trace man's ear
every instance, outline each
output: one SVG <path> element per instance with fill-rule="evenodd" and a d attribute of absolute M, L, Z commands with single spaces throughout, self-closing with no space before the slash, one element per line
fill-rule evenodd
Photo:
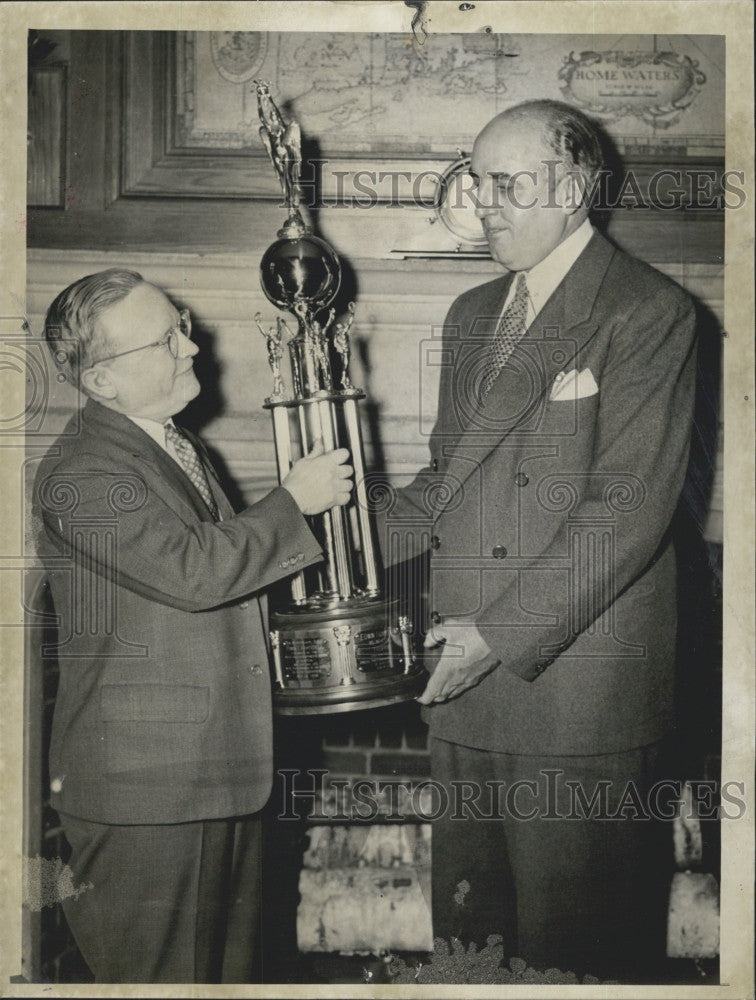
<path fill-rule="evenodd" d="M 95 365 L 82 372 L 80 382 L 83 390 L 89 395 L 95 398 L 111 400 L 117 396 L 117 387 L 109 370 L 101 365 Z"/>
<path fill-rule="evenodd" d="M 568 171 L 557 181 L 556 190 L 556 203 L 560 206 L 566 215 L 571 215 L 584 208 L 586 195 L 584 178 L 576 171 Z"/>

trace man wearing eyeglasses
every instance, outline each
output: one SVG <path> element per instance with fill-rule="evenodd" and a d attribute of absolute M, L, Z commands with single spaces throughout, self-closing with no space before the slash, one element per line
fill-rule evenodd
<path fill-rule="evenodd" d="M 60 671 L 50 748 L 51 799 L 72 849 L 70 865 L 77 894 L 64 901 L 65 916 L 97 982 L 250 982 L 263 976 L 260 952 L 261 810 L 269 795 L 272 775 L 271 712 L 264 588 L 322 558 L 320 548 L 304 517 L 347 502 L 351 486 L 346 449 L 323 453 L 321 445 L 295 464 L 280 488 L 238 513 L 233 510 L 198 439 L 175 425 L 172 418 L 199 394 L 189 313 L 177 310 L 164 292 L 132 271 L 113 269 L 78 280 L 55 299 L 46 316 L 46 338 L 57 367 L 87 398 L 37 471 L 34 496 L 43 527 L 38 546 L 46 567 L 59 624 L 57 654 Z"/>

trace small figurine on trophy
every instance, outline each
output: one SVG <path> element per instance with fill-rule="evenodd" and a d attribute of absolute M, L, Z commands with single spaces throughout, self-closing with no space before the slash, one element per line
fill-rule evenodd
<path fill-rule="evenodd" d="M 298 123 L 292 120 L 287 126 L 270 94 L 270 82 L 254 80 L 257 91 L 258 112 L 261 123 L 259 134 L 266 149 L 277 175 L 283 191 L 285 204 L 290 213 L 286 226 L 291 229 L 305 228 L 299 210 L 300 193 L 299 186 L 301 166 L 301 135 Z"/>
<path fill-rule="evenodd" d="M 337 323 L 334 329 L 334 336 L 333 341 L 335 350 L 339 354 L 342 366 L 341 381 L 341 388 L 346 392 L 352 391 L 354 387 L 350 379 L 348 372 L 348 368 L 350 357 L 350 345 L 348 333 L 354 320 L 355 306 L 354 302 L 350 302 L 348 308 L 349 315 L 348 320 L 344 323 Z"/>
<path fill-rule="evenodd" d="M 335 314 L 335 310 L 331 308 L 324 323 L 320 322 L 312 317 L 307 303 L 301 301 L 294 304 L 293 310 L 302 324 L 307 326 L 311 334 L 311 344 L 313 363 L 314 368 L 323 390 L 331 392 L 332 388 L 332 381 L 331 370 L 328 357 L 328 331 L 333 321 Z"/>
<path fill-rule="evenodd" d="M 284 384 L 280 369 L 280 364 L 283 353 L 282 342 L 284 330 L 291 335 L 283 317 L 277 317 L 275 328 L 271 327 L 267 332 L 263 329 L 261 321 L 263 316 L 258 311 L 253 319 L 266 341 L 268 356 L 268 360 L 273 376 L 273 390 L 270 398 L 275 401 L 284 398 Z"/>

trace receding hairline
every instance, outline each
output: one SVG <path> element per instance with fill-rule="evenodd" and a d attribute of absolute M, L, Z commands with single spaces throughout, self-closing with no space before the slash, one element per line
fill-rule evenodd
<path fill-rule="evenodd" d="M 480 130 L 473 144 L 473 152 L 483 144 L 490 142 L 494 144 L 498 141 L 507 142 L 507 134 L 512 128 L 524 127 L 528 134 L 540 139 L 546 152 L 549 148 L 549 132 L 545 116 L 536 117 L 522 113 L 517 112 L 512 108 L 497 115 L 492 119 Z"/>
<path fill-rule="evenodd" d="M 549 126 L 554 117 L 561 112 L 564 113 L 561 107 L 548 106 L 540 102 L 533 102 L 514 106 L 499 113 L 482 128 L 476 138 L 476 142 L 488 133 L 494 133 L 501 127 L 512 124 L 521 124 L 531 127 L 533 131 L 549 138 Z"/>

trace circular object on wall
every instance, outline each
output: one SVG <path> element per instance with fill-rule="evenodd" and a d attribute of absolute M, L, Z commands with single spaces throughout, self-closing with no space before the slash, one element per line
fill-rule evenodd
<path fill-rule="evenodd" d="M 482 247 L 486 245 L 487 241 L 479 219 L 475 216 L 475 191 L 472 179 L 469 173 L 470 157 L 463 154 L 443 172 L 440 178 L 435 208 L 437 216 L 452 235 L 463 245 Z"/>

